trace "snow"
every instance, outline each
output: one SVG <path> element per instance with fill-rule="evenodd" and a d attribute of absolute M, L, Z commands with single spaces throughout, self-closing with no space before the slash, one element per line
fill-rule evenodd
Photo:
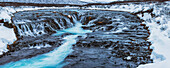
<path fill-rule="evenodd" d="M 170 49 L 169 51 L 170 45 L 169 46 L 170 42 L 170 38 L 166 37 L 168 36 L 163 35 L 162 31 L 159 29 L 157 24 L 153 23 L 150 23 L 146 25 L 150 26 L 151 34 L 150 39 L 148 40 L 152 41 L 152 47 L 154 47 L 154 49 L 152 55 L 153 60 L 154 58 L 154 63 L 152 63 L 144 65 L 141 65 L 137 68 L 159 68 L 163 67 L 164 68 L 168 68 L 170 67 L 169 63 L 170 59 L 170 53 L 169 55 Z M 170 27 L 170 24 L 169 25 Z"/>
<path fill-rule="evenodd" d="M 52 46 L 48 44 L 42 45 L 44 44 L 38 44 L 35 46 L 30 46 L 29 49 L 35 48 L 38 49 L 49 47 L 50 47 Z"/>
<path fill-rule="evenodd" d="M 140 11 L 144 9 L 143 5 L 137 5 L 131 4 L 123 5 L 125 4 L 121 5 L 113 5 L 109 7 L 107 6 L 96 7 L 96 6 L 87 7 L 86 9 L 100 10 L 106 10 L 119 11 L 131 12 L 132 13 Z M 146 5 L 147 9 L 151 7 L 147 7 Z M 151 3 L 150 5 L 152 5 Z"/>
<path fill-rule="evenodd" d="M 4 19 L 5 22 L 10 22 L 11 24 L 11 19 L 10 21 L 11 17 L 11 13 L 9 12 L 14 12 L 12 10 L 10 11 L 8 7 L 5 8 L 1 7 L 0 6 L 1 11 L 0 9 L 0 19 Z"/>
<path fill-rule="evenodd" d="M 2 52 L 7 52 L 8 51 L 7 46 L 7 44 L 12 44 L 16 39 L 16 37 L 13 29 L 10 29 L 1 25 L 0 28 L 0 55 L 4 53 Z"/>
<path fill-rule="evenodd" d="M 107 3 L 117 1 L 125 1 L 123 0 L 79 0 L 81 1 L 89 3 Z"/>

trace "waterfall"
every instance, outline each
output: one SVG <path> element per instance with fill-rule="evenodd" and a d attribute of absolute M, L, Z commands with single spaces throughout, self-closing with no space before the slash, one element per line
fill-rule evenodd
<path fill-rule="evenodd" d="M 29 15 L 32 17 L 29 18 L 25 17 L 21 14 L 16 13 L 15 15 L 18 17 L 15 17 L 12 19 L 14 24 L 15 24 L 16 29 L 15 27 L 15 29 L 17 33 L 15 33 L 19 36 L 17 37 L 22 36 L 31 36 L 35 37 L 37 36 L 41 36 L 45 34 L 50 34 L 56 32 L 56 30 L 61 30 L 73 27 L 75 23 L 74 24 L 75 20 L 73 23 L 71 15 L 67 15 L 67 16 L 61 13 L 56 13 L 54 12 L 52 13 L 56 15 L 54 16 L 49 17 L 49 15 L 46 15 L 49 13 L 45 14 L 47 13 L 35 13 L 35 12 Z M 40 16 L 40 18 L 36 18 L 38 17 Z M 25 12 L 24 16 L 26 14 Z"/>
<path fill-rule="evenodd" d="M 0 68 L 45 68 L 49 67 L 56 68 L 60 68 L 67 64 L 68 63 L 62 63 L 67 56 L 73 51 L 72 49 L 72 45 L 75 44 L 76 44 L 76 40 L 77 36 L 78 36 L 82 35 L 86 33 L 93 32 L 89 30 L 85 30 L 81 28 L 83 26 L 82 23 L 81 24 L 79 20 L 78 22 L 74 16 L 72 16 L 75 23 L 75 26 L 74 27 L 62 30 L 59 31 L 58 29 L 57 33 L 53 34 L 53 36 L 56 36 L 60 34 L 61 32 L 66 33 L 71 33 L 75 35 L 69 35 L 63 38 L 65 40 L 64 44 L 63 44 L 59 47 L 52 51 L 48 53 L 44 54 L 28 59 L 24 59 L 19 61 L 13 62 L 11 62 L 7 64 L 0 66 Z M 21 29 L 21 33 L 23 31 L 28 31 L 28 30 L 25 25 L 22 30 Z M 56 22 L 56 23 L 60 24 L 57 22 Z"/>

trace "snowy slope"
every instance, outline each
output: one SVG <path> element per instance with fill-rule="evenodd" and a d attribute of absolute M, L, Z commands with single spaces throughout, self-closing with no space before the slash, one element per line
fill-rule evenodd
<path fill-rule="evenodd" d="M 146 24 L 150 27 L 151 32 L 150 39 L 148 40 L 152 41 L 152 46 L 153 50 L 152 57 L 154 61 L 154 63 L 143 65 L 139 66 L 139 68 L 162 68 L 160 67 L 164 68 L 168 68 L 170 67 L 169 63 L 170 65 L 170 53 L 169 55 L 170 49 L 169 50 L 170 46 L 170 15 L 169 13 L 170 11 L 168 11 L 170 8 L 170 2 L 167 2 L 167 5 L 158 6 L 154 6 L 155 11 L 154 9 L 153 13 L 158 16 L 153 18 L 152 18 L 150 14 L 144 14 L 143 18 L 142 16 L 141 18 L 145 20 L 146 20 Z M 156 22 L 159 22 L 159 24 L 156 24 Z"/>

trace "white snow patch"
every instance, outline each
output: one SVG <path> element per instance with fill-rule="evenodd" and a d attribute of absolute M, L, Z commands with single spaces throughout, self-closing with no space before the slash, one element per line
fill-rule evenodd
<path fill-rule="evenodd" d="M 170 44 L 169 40 L 170 42 L 170 40 L 167 36 L 163 35 L 161 31 L 157 28 L 158 25 L 153 23 L 149 23 L 151 24 L 147 24 L 152 28 L 150 28 L 151 32 L 150 41 L 152 41 L 152 45 L 154 48 L 152 55 L 152 59 L 154 59 L 154 63 L 147 64 L 143 65 L 141 65 L 137 68 L 162 68 L 160 67 L 165 68 L 169 68 L 170 67 L 169 63 L 170 59 L 170 53 L 169 55 L 170 49 L 169 51 L 170 45 L 168 44 Z"/>
<path fill-rule="evenodd" d="M 4 53 L 2 52 L 7 52 L 8 51 L 7 46 L 7 44 L 12 44 L 16 39 L 16 37 L 13 29 L 10 29 L 1 25 L 0 28 L 0 55 Z"/>
<path fill-rule="evenodd" d="M 124 59 L 131 60 L 132 57 L 130 56 L 129 56 Z"/>
<path fill-rule="evenodd" d="M 79 0 L 81 1 L 89 3 L 107 3 L 117 1 L 125 1 L 123 0 Z"/>
<path fill-rule="evenodd" d="M 151 33 L 151 34 L 149 38 L 149 41 L 153 42 L 152 43 L 153 53 L 152 51 L 151 58 L 153 59 L 154 63 L 147 64 L 143 65 L 141 65 L 137 68 L 170 68 L 170 53 L 169 55 L 170 49 L 169 51 L 170 45 L 170 33 L 169 35 L 170 31 L 170 17 L 169 19 L 168 15 L 164 14 L 164 12 L 169 11 L 162 8 L 163 7 L 158 7 L 154 6 L 154 11 L 153 13 L 159 17 L 152 18 L 150 14 L 144 14 L 144 16 L 143 17 L 139 16 L 141 18 L 145 20 L 148 27 L 149 25 Z M 164 30 L 160 29 L 162 28 L 166 28 Z M 155 23 L 157 22 L 160 22 L 160 24 Z M 165 7 L 168 5 L 163 6 Z"/>
<path fill-rule="evenodd" d="M 37 44 L 36 46 L 32 46 L 28 47 L 31 49 L 34 48 L 39 49 L 49 47 L 50 47 L 52 46 L 48 44 L 42 45 L 44 44 Z"/>

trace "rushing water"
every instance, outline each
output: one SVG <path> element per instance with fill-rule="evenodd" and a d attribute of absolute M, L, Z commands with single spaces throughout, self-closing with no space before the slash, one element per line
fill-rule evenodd
<path fill-rule="evenodd" d="M 73 51 L 72 49 L 72 45 L 76 43 L 76 39 L 75 38 L 80 35 L 83 35 L 85 33 L 92 32 L 89 30 L 84 30 L 81 28 L 82 24 L 78 21 L 76 21 L 76 23 L 74 27 L 66 29 L 61 31 L 57 31 L 57 33 L 55 34 L 53 34 L 53 36 L 60 35 L 63 33 L 71 33 L 74 35 L 70 35 L 63 38 L 64 40 L 65 38 L 65 43 L 63 44 L 59 47 L 52 51 L 48 53 L 37 56 L 29 59 L 25 59 L 18 61 L 9 63 L 2 66 L 0 66 L 0 68 L 60 68 L 66 64 L 67 63 L 62 63 L 64 60 L 68 55 L 69 54 Z"/>

